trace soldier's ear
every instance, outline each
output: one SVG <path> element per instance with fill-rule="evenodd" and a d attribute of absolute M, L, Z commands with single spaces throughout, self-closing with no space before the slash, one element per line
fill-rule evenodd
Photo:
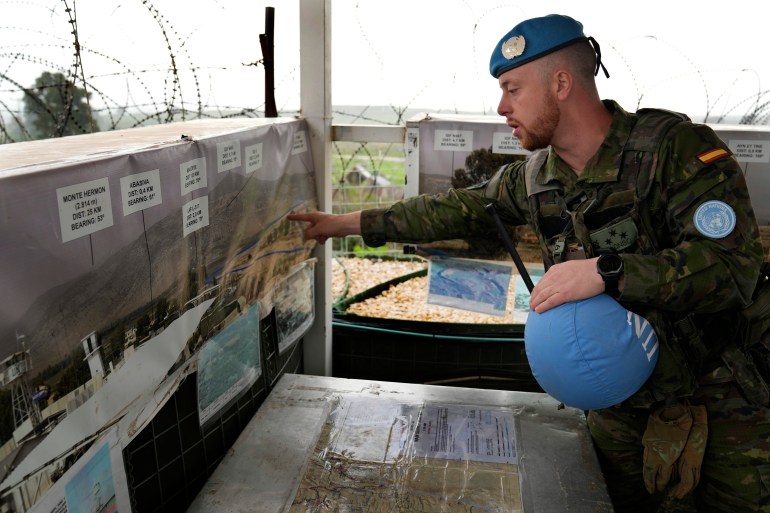
<path fill-rule="evenodd" d="M 573 77 L 567 70 L 559 70 L 554 74 L 553 83 L 554 90 L 559 100 L 563 100 L 567 98 L 573 86 Z"/>

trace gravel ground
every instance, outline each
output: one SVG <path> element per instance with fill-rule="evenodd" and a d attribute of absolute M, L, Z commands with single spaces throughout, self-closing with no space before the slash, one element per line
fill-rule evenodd
<path fill-rule="evenodd" d="M 526 318 L 524 313 L 513 311 L 515 280 L 511 279 L 506 315 L 500 316 L 478 313 L 450 307 L 428 304 L 428 276 L 412 279 L 393 286 L 379 295 L 350 305 L 346 312 L 368 317 L 435 322 L 487 324 L 507 324 L 523 322 Z M 347 269 L 349 277 L 349 297 L 394 278 L 427 268 L 427 262 L 411 262 L 369 259 L 365 258 L 339 258 L 340 262 L 334 262 L 332 268 L 333 273 L 332 282 L 333 297 L 338 298 L 344 289 L 345 281 L 344 269 Z"/>

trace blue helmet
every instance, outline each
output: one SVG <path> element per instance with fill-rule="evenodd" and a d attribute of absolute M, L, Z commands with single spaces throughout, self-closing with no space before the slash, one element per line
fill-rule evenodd
<path fill-rule="evenodd" d="M 533 311 L 529 313 L 525 328 L 525 345 L 527 357 L 534 376 L 544 391 L 565 405 L 585 410 L 606 408 L 622 402 L 635 393 L 647 380 L 654 370 L 659 353 L 657 336 L 651 324 L 643 317 L 626 309 L 608 295 L 601 294 L 587 299 L 566 303 L 540 314 Z"/>

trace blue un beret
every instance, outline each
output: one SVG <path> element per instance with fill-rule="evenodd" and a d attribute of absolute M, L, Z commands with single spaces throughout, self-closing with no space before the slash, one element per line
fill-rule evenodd
<path fill-rule="evenodd" d="M 570 17 L 563 15 L 553 14 L 542 17 L 529 19 L 518 24 L 503 37 L 496 46 L 490 58 L 490 72 L 496 79 L 505 72 L 579 41 L 593 40 L 585 36 L 582 24 Z"/>

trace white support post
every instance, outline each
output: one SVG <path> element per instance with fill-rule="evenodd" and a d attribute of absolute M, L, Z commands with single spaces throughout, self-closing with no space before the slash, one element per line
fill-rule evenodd
<path fill-rule="evenodd" d="M 300 14 L 300 90 L 301 113 L 307 122 L 316 176 L 316 184 L 320 211 L 332 212 L 331 181 L 331 121 L 331 0 L 299 0 Z M 304 338 L 304 372 L 308 374 L 332 376 L 332 350 L 331 329 L 332 313 L 331 280 L 332 241 L 314 250 L 317 257 L 315 291 L 315 322 Z"/>

